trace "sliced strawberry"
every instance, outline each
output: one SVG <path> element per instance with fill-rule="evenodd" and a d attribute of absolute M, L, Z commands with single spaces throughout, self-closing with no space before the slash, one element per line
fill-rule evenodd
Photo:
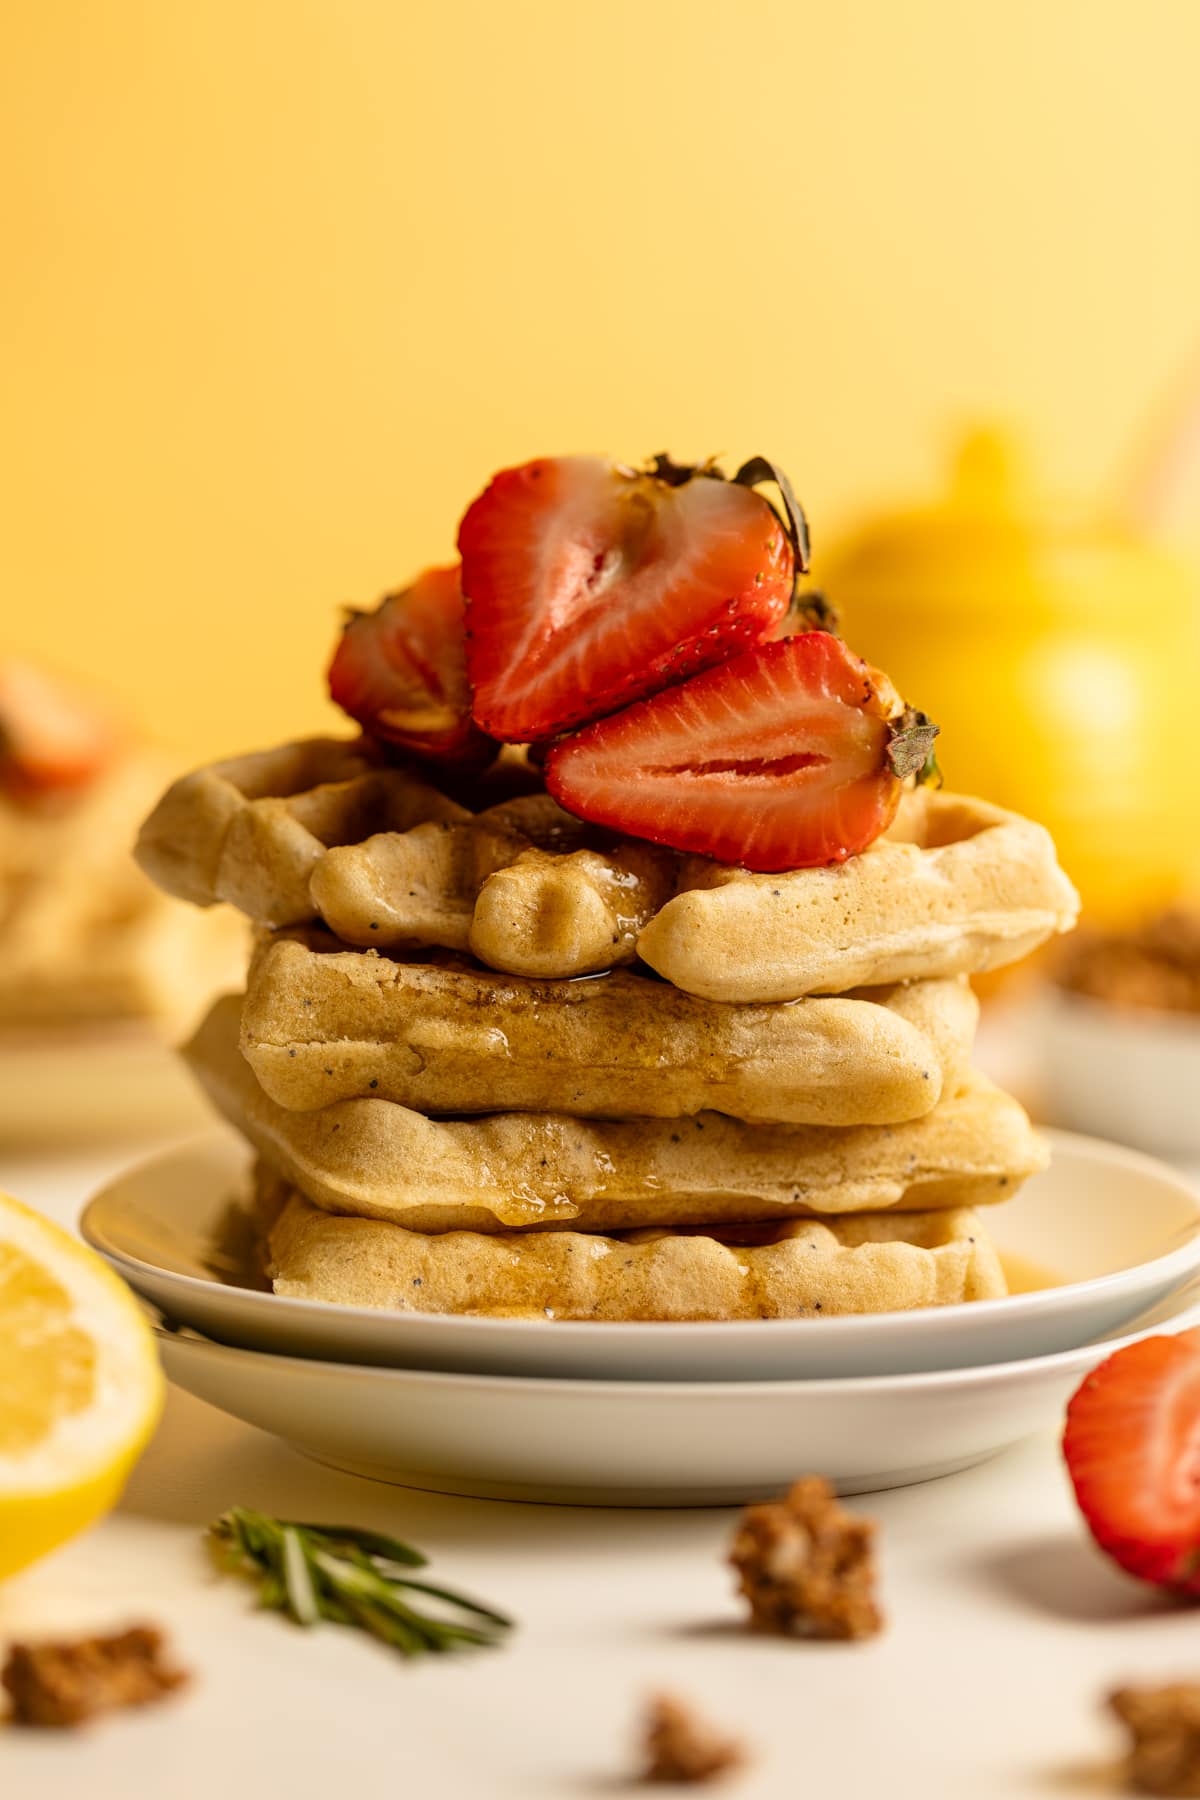
<path fill-rule="evenodd" d="M 468 606 L 468 659 L 476 720 L 491 735 L 510 741 L 530 741 L 554 735 L 711 666 L 764 636 L 786 612 L 792 590 L 793 556 L 787 533 L 771 506 L 751 489 L 706 470 L 684 470 L 658 457 L 651 472 L 635 472 L 598 457 L 542 459 L 500 473 L 465 514 L 458 534 Z"/>
<path fill-rule="evenodd" d="M 409 588 L 386 597 L 373 612 L 355 614 L 345 626 L 328 673 L 331 697 L 371 735 L 430 759 L 452 765 L 481 765 L 495 748 L 473 722 L 464 651 L 464 609 L 458 566 L 426 570 Z"/>
<path fill-rule="evenodd" d="M 1114 1353 L 1084 1380 L 1069 1405 L 1062 1447 L 1079 1506 L 1096 1541 L 1128 1574 L 1185 1594 L 1200 1594 L 1200 1329 L 1174 1335 L 1147 1338 Z"/>
<path fill-rule="evenodd" d="M 640 837 L 763 872 L 837 863 L 865 848 L 887 827 L 895 812 L 902 786 L 893 768 L 893 720 L 901 705 L 890 683 L 828 633 L 811 632 L 756 647 L 729 662 L 589 726 L 552 749 L 546 763 L 547 786 L 559 803 L 583 818 Z"/>
<path fill-rule="evenodd" d="M 0 659 L 0 787 L 21 798 L 81 789 L 95 779 L 113 759 L 122 737 L 115 722 L 98 701 L 64 681 L 46 673 L 20 658 Z"/>

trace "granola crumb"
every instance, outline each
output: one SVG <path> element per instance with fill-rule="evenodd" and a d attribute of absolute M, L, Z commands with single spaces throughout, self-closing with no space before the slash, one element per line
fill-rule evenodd
<path fill-rule="evenodd" d="M 645 1729 L 645 1762 L 643 1780 L 649 1783 L 700 1784 L 714 1780 L 743 1765 L 746 1759 L 744 1749 L 738 1741 L 722 1735 L 686 1705 L 671 1695 L 661 1694 L 651 1699 Z"/>
<path fill-rule="evenodd" d="M 1131 1789 L 1146 1795 L 1188 1797 L 1200 1796 L 1200 1683 L 1182 1683 L 1155 1687 L 1119 1689 L 1109 1696 L 1108 1707 L 1128 1729 L 1132 1739 L 1127 1768 Z"/>
<path fill-rule="evenodd" d="M 11 1720 L 16 1725 L 57 1728 L 76 1727 L 103 1711 L 155 1702 L 186 1683 L 188 1675 L 164 1659 L 164 1637 L 157 1628 L 141 1624 L 114 1635 L 68 1641 L 12 1644 L 0 1675 L 0 1683 L 11 1698 Z"/>
<path fill-rule="evenodd" d="M 1148 918 L 1130 929 L 1106 932 L 1090 926 L 1079 933 L 1076 942 L 1060 953 L 1058 984 L 1072 991 L 1115 1006 L 1144 1011 L 1200 1013 L 1200 908 L 1179 905 Z"/>
<path fill-rule="evenodd" d="M 796 1482 L 784 1499 L 746 1507 L 735 1534 L 729 1560 L 738 1573 L 741 1593 L 749 1604 L 751 1628 L 763 1631 L 819 1639 L 862 1639 L 880 1632 L 884 1621 L 875 1599 L 874 1522 L 846 1512 L 825 1479 L 810 1475 Z"/>

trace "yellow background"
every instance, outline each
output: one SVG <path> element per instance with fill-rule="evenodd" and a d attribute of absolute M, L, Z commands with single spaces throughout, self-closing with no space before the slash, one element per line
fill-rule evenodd
<path fill-rule="evenodd" d="M 340 603 L 365 601 L 451 549 L 457 513 L 497 465 L 554 450 L 770 453 L 790 466 L 822 543 L 858 504 L 930 484 L 949 420 L 984 409 L 1023 421 L 1060 487 L 1092 490 L 1114 481 L 1146 405 L 1190 353 L 1200 311 L 1200 7 L 1192 0 L 875 0 L 874 5 L 808 0 L 420 0 L 7 0 L 0 79 L 3 403 L 0 563 L 4 639 L 101 678 L 156 732 L 190 750 L 244 749 L 322 720 L 321 677 Z"/>

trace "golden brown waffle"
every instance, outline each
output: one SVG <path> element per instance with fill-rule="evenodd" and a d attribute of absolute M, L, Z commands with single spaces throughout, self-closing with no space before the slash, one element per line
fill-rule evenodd
<path fill-rule="evenodd" d="M 146 822 L 137 852 L 144 868 L 169 891 L 205 904 L 224 898 L 271 928 L 323 919 L 346 944 L 390 950 L 437 946 L 466 951 L 499 971 L 562 979 L 627 964 L 640 956 L 673 984 L 703 997 L 731 1001 L 780 1000 L 922 977 L 978 972 L 1014 961 L 1075 921 L 1079 902 L 1042 827 L 983 802 L 922 790 L 905 796 L 895 825 L 884 839 L 842 866 L 760 876 L 583 826 L 541 792 L 473 813 L 412 770 L 384 766 L 362 740 L 311 740 L 205 768 L 175 784 Z"/>
<path fill-rule="evenodd" d="M 226 900 L 258 923 L 274 927 L 309 921 L 315 916 L 309 886 L 313 871 L 331 846 L 360 841 L 375 831 L 406 830 L 417 823 L 469 818 L 469 813 L 411 770 L 381 765 L 380 755 L 362 740 L 314 739 L 214 764 L 183 777 L 169 788 L 142 827 L 135 852 L 142 868 L 170 893 L 204 906 Z"/>
<path fill-rule="evenodd" d="M 1047 1157 L 1020 1106 L 976 1074 L 921 1120 L 887 1128 L 747 1125 L 711 1112 L 686 1120 L 589 1121 L 560 1113 L 499 1113 L 471 1119 L 435 1120 L 395 1103 L 373 1098 L 344 1100 L 310 1113 L 287 1110 L 264 1094 L 239 1050 L 239 1002 L 233 996 L 218 1003 L 184 1054 L 215 1107 L 305 1194 L 326 1210 L 380 1218 L 428 1232 L 465 1228 L 482 1231 L 559 1222 L 590 1229 L 777 1219 L 781 1214 L 954 1208 L 1006 1199 Z"/>
<path fill-rule="evenodd" d="M 634 960 L 638 932 L 674 892 L 676 856 L 648 843 L 614 839 L 601 849 L 605 835 L 582 825 L 543 792 L 502 804 L 454 823 L 424 824 L 406 832 L 388 832 L 328 851 L 310 880 L 313 908 L 341 940 L 352 945 L 385 949 L 434 945 L 472 951 L 481 961 L 506 972 L 554 978 L 601 971 Z"/>
<path fill-rule="evenodd" d="M 577 841 L 581 828 L 544 793 L 521 798 L 457 820 L 426 821 L 406 831 L 380 832 L 359 842 L 332 847 L 314 870 L 310 885 L 313 909 L 346 944 L 382 949 L 433 947 L 468 950 L 476 896 L 489 875 L 531 851 L 535 833 L 550 848 L 562 850 Z"/>
<path fill-rule="evenodd" d="M 668 851 L 585 827 L 543 793 L 522 794 L 473 813 L 409 769 L 389 766 L 362 740 L 313 739 L 211 765 L 175 782 L 146 821 L 136 851 L 143 868 L 169 892 L 205 906 L 224 899 L 271 928 L 323 919 L 347 944 L 381 948 L 442 947 L 465 950 L 508 972 L 567 977 L 633 961 L 638 932 L 673 892 L 676 858 Z"/>
<path fill-rule="evenodd" d="M 246 929 L 232 913 L 201 917 L 159 893 L 132 861 L 130 845 L 139 820 L 165 774 L 155 754 L 127 754 L 83 793 L 23 805 L 0 797 L 0 1026 L 49 1026 L 119 1020 L 153 1020 L 170 1031 L 188 1028 L 214 992 L 237 981 L 244 960 Z"/>
<path fill-rule="evenodd" d="M 967 1067 L 977 1019 L 975 998 L 961 978 L 779 1006 L 732 1006 L 703 1001 L 658 981 L 623 970 L 585 981 L 535 981 L 478 968 L 397 961 L 371 953 L 316 949 L 312 935 L 304 942 L 288 935 L 262 946 L 251 969 L 242 1023 L 242 1049 L 267 1093 L 285 1107 L 305 1110 L 372 1093 L 424 1112 L 447 1114 L 507 1110 L 562 1110 L 589 1117 L 679 1117 L 710 1109 L 741 1118 L 840 1125 L 895 1122 L 927 1113 Z"/>
<path fill-rule="evenodd" d="M 263 1170 L 259 1214 L 276 1215 L 266 1234 L 268 1270 L 278 1294 L 350 1305 L 433 1313 L 603 1321 L 656 1320 L 686 1321 L 813 1317 L 905 1310 L 999 1297 L 1007 1291 L 999 1259 L 976 1213 L 960 1209 L 931 1213 L 882 1214 L 691 1231 L 638 1230 L 619 1237 L 546 1230 L 488 1235 L 466 1230 L 430 1235 L 373 1220 L 329 1216 Z"/>
<path fill-rule="evenodd" d="M 638 954 L 665 978 L 687 992 L 721 1001 L 781 1001 L 812 994 L 839 993 L 859 985 L 989 970 L 1019 960 L 1055 933 L 1071 929 L 1079 912 L 1078 895 L 1058 865 L 1052 840 L 1043 827 L 982 801 L 924 789 L 905 795 L 894 829 L 864 852 L 839 866 L 760 876 L 693 857 L 681 868 L 677 893 L 639 935 Z"/>

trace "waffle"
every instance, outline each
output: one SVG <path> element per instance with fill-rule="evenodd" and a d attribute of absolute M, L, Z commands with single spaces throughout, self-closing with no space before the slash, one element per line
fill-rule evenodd
<path fill-rule="evenodd" d="M 535 833 L 556 849 L 578 840 L 579 827 L 546 795 L 533 795 L 457 820 L 426 821 L 406 831 L 383 832 L 329 849 L 313 871 L 310 886 L 312 909 L 344 943 L 387 950 L 433 946 L 468 951 L 476 899 L 491 874 L 534 850 Z"/>
<path fill-rule="evenodd" d="M 1058 866 L 1052 839 L 1042 826 L 979 800 L 921 789 L 905 796 L 895 825 L 886 837 L 840 866 L 759 876 L 694 857 L 682 865 L 677 892 L 638 936 L 638 954 L 658 973 L 684 991 L 719 1001 L 781 1001 L 812 994 L 841 992 L 859 985 L 985 971 L 1019 960 L 1055 933 L 1071 929 L 1079 912 L 1079 896 Z"/>
<path fill-rule="evenodd" d="M 372 953 L 315 949 L 312 942 L 284 936 L 263 946 L 251 969 L 242 1023 L 242 1048 L 266 1093 L 286 1107 L 305 1110 L 372 1093 L 426 1113 L 563 1110 L 587 1117 L 682 1117 L 709 1109 L 748 1119 L 840 1125 L 897 1122 L 927 1113 L 967 1066 L 978 1006 L 961 978 L 874 991 L 871 996 L 810 999 L 791 1006 L 727 1006 L 704 1001 L 627 970 L 577 982 L 539 982 L 478 968 L 397 961 Z"/>
<path fill-rule="evenodd" d="M 430 1313 L 585 1320 L 735 1320 L 883 1312 L 999 1297 L 1007 1291 L 1001 1265 L 977 1215 L 963 1208 L 934 1213 L 870 1214 L 838 1220 L 795 1220 L 763 1226 L 701 1230 L 637 1230 L 618 1237 L 547 1230 L 489 1235 L 463 1229 L 432 1236 L 370 1219 L 330 1217 L 264 1169 L 258 1199 L 263 1214 L 276 1214 L 266 1236 L 268 1270 L 277 1294 L 343 1304 Z"/>
<path fill-rule="evenodd" d="M 498 806 L 456 823 L 422 824 L 406 832 L 380 833 L 360 843 L 331 849 L 313 872 L 310 890 L 314 909 L 341 940 L 352 945 L 384 949 L 435 946 L 472 951 L 481 961 L 506 972 L 553 979 L 597 972 L 634 961 L 639 932 L 674 892 L 676 857 L 661 848 L 632 840 L 616 840 L 605 850 L 588 844 L 597 837 L 543 793 Z"/>
<path fill-rule="evenodd" d="M 1045 1151 L 1019 1106 L 977 1074 L 922 1119 L 893 1127 L 750 1126 L 711 1112 L 686 1120 L 589 1121 L 564 1114 L 493 1114 L 473 1119 L 433 1120 L 393 1102 L 371 1098 L 339 1101 L 315 1112 L 289 1111 L 265 1095 L 238 1049 L 240 1004 L 234 996 L 218 1002 L 184 1054 L 215 1107 L 306 1196 L 326 1210 L 382 1219 L 432 1233 L 466 1227 L 478 1232 L 559 1222 L 588 1230 L 777 1219 L 780 1215 L 954 1208 L 1007 1199 L 1024 1178 L 1046 1165 Z"/>
<path fill-rule="evenodd" d="M 270 929 L 322 919 L 346 944 L 380 948 L 440 947 L 473 951 L 481 960 L 513 973 L 565 978 L 633 961 L 638 931 L 673 893 L 676 859 L 670 851 L 586 828 L 543 793 L 520 795 L 473 813 L 408 769 L 389 766 L 362 740 L 313 739 L 211 765 L 175 782 L 146 821 L 136 850 L 142 866 L 166 891 L 205 906 L 225 900 Z"/>
<path fill-rule="evenodd" d="M 541 793 L 475 813 L 408 769 L 388 767 L 359 740 L 312 740 L 206 768 L 174 784 L 145 825 L 137 852 L 144 868 L 169 891 L 206 905 L 224 898 L 270 928 L 322 919 L 348 945 L 393 949 L 436 946 L 465 951 L 500 971 L 545 978 L 568 978 L 630 963 L 639 956 L 685 992 L 726 1001 L 773 1001 L 926 977 L 978 972 L 1014 961 L 1075 921 L 1079 902 L 1042 827 L 980 801 L 922 790 L 904 796 L 896 824 L 885 838 L 843 866 L 760 876 L 582 826 Z"/>
<path fill-rule="evenodd" d="M 472 815 L 411 770 L 383 765 L 380 754 L 361 740 L 314 739 L 217 763 L 182 777 L 169 788 L 142 827 L 135 853 L 143 869 L 167 892 L 205 907 L 226 900 L 260 924 L 276 927 L 312 920 L 314 909 L 309 889 L 313 871 L 330 847 L 360 840 L 376 831 L 403 831 L 418 823 L 466 819 Z"/>
<path fill-rule="evenodd" d="M 126 756 L 83 793 L 34 805 L 0 801 L 0 1025 L 46 1027 L 123 1020 L 151 1021 L 173 1031 L 192 1027 L 198 1009 L 220 986 L 233 984 L 244 955 L 245 927 L 230 914 L 200 918 L 157 891 L 133 862 L 127 850 L 137 822 L 163 778 L 162 766 L 152 754 Z"/>
<path fill-rule="evenodd" d="M 642 959 L 686 992 L 721 1001 L 777 1001 L 929 976 L 973 973 L 1014 962 L 1075 921 L 1079 903 L 1043 827 L 982 801 L 922 789 L 905 796 L 891 833 L 841 867 L 756 875 L 583 827 L 542 794 L 472 813 L 411 770 L 384 766 L 362 740 L 315 739 L 204 768 L 175 783 L 146 822 L 136 853 L 161 887 L 205 906 L 224 899 L 270 928 L 322 919 L 347 943 L 389 950 L 434 945 L 464 951 L 505 972 L 562 979 Z"/>

